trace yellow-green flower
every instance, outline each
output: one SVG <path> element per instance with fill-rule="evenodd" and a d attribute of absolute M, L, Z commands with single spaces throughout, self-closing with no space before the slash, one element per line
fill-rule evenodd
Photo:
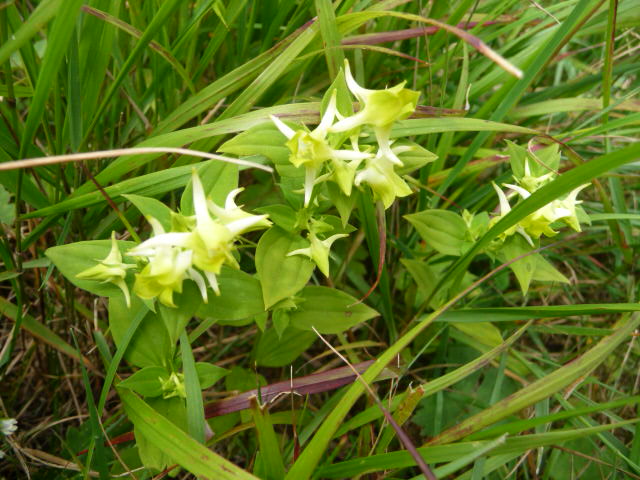
<path fill-rule="evenodd" d="M 184 280 L 190 278 L 188 274 L 192 263 L 192 252 L 168 246 L 160 246 L 155 249 L 154 253 L 147 256 L 148 263 L 136 277 L 134 288 L 134 293 L 144 299 L 152 299 L 157 297 L 162 304 L 171 307 L 175 307 L 173 300 L 173 292 L 181 293 Z"/>
<path fill-rule="evenodd" d="M 552 171 L 548 173 L 537 177 L 532 175 L 531 172 L 528 159 L 525 158 L 524 163 L 524 174 L 521 179 L 516 179 L 520 186 L 521 186 L 529 192 L 532 193 L 545 184 L 552 180 L 555 175 Z"/>
<path fill-rule="evenodd" d="M 165 380 L 161 377 L 158 378 L 161 383 L 161 388 L 163 392 L 163 398 L 168 399 L 174 397 L 182 398 L 186 398 L 186 391 L 184 379 L 184 375 L 180 373 L 171 373 L 171 375 Z"/>
<path fill-rule="evenodd" d="M 372 159 L 367 161 L 366 167 L 358 173 L 355 178 L 355 185 L 360 186 L 363 182 L 371 187 L 375 199 L 381 200 L 386 210 L 394 201 L 396 197 L 402 197 L 410 195 L 412 191 L 406 183 L 394 170 L 394 162 L 379 151 L 377 156 Z"/>
<path fill-rule="evenodd" d="M 146 257 L 149 262 L 142 272 L 136 276 L 135 293 L 144 298 L 153 298 L 157 296 L 164 305 L 173 306 L 172 292 L 182 292 L 182 282 L 186 279 L 191 279 L 197 284 L 205 303 L 207 299 L 207 289 L 201 271 L 216 294 L 220 294 L 216 275 L 220 273 L 223 264 L 238 265 L 233 255 L 235 239 L 242 233 L 255 229 L 268 227 L 271 223 L 266 219 L 267 215 L 253 215 L 245 212 L 235 204 L 235 197 L 241 190 L 233 190 L 227 197 L 224 209 L 206 198 L 202 184 L 194 168 L 192 178 L 194 215 L 181 222 L 181 231 L 165 233 L 161 225 L 154 219 L 149 219 L 154 231 L 154 236 L 131 250 L 128 254 Z"/>
<path fill-rule="evenodd" d="M 558 233 L 549 226 L 554 222 L 561 221 L 576 231 L 581 231 L 576 212 L 576 206 L 582 202 L 577 200 L 577 196 L 582 189 L 586 188 L 589 184 L 585 184 L 574 189 L 562 200 L 556 199 L 528 216 L 519 223 L 532 237 L 538 238 L 543 234 L 550 237 Z M 515 185 L 505 184 L 505 186 L 517 192 L 523 199 L 527 199 L 531 194 L 524 188 Z"/>
<path fill-rule="evenodd" d="M 345 60 L 345 77 L 348 88 L 359 101 L 362 108 L 356 114 L 342 119 L 329 129 L 333 132 L 341 132 L 357 128 L 363 125 L 371 125 L 375 133 L 381 155 L 389 159 L 392 163 L 402 166 L 402 162 L 391 149 L 390 134 L 393 122 L 407 118 L 415 111 L 420 93 L 409 89 L 404 88 L 406 81 L 390 88 L 379 90 L 372 90 L 361 87 L 352 76 L 349 63 Z"/>
<path fill-rule="evenodd" d="M 491 183 L 499 198 L 500 214 L 492 219 L 489 224 L 490 227 L 501 219 L 510 212 L 511 208 L 508 200 L 504 192 L 493 182 Z M 507 237 L 517 232 L 531 245 L 533 244 L 531 237 L 528 235 L 520 224 L 517 224 L 510 227 L 500 235 L 500 239 L 504 240 Z"/>
<path fill-rule="evenodd" d="M 308 257 L 314 261 L 322 273 L 327 277 L 329 277 L 329 255 L 332 244 L 337 240 L 349 236 L 346 234 L 336 234 L 331 236 L 324 240 L 320 240 L 313 231 L 309 231 L 308 238 L 310 242 L 310 247 L 295 250 L 288 253 L 288 256 L 297 255 L 303 255 Z"/>
<path fill-rule="evenodd" d="M 77 274 L 77 278 L 95 280 L 104 283 L 114 283 L 124 294 L 127 306 L 130 306 L 130 296 L 128 288 L 125 282 L 126 272 L 129 268 L 133 268 L 137 265 L 123 263 L 122 256 L 118 247 L 114 232 L 112 232 L 111 238 L 112 244 L 111 249 L 108 255 L 96 265 L 85 270 Z"/>
<path fill-rule="evenodd" d="M 354 170 L 363 159 L 371 157 L 371 154 L 354 150 L 337 150 L 330 147 L 327 137 L 328 133 L 337 113 L 336 102 L 336 90 L 334 90 L 320 123 L 312 132 L 302 129 L 295 131 L 285 124 L 275 116 L 271 116 L 271 120 L 287 139 L 286 145 L 291 153 L 289 160 L 296 167 L 304 166 L 305 170 L 304 197 L 305 208 L 309 205 L 312 192 L 318 176 L 326 162 L 331 160 L 338 165 L 347 161 L 354 162 Z M 340 182 L 338 183 L 348 196 L 350 188 Z"/>

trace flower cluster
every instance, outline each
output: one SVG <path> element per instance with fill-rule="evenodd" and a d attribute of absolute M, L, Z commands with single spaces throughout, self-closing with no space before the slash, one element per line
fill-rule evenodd
<path fill-rule="evenodd" d="M 543 235 L 550 237 L 559 233 L 553 229 L 551 225 L 556 222 L 562 222 L 576 231 L 581 231 L 576 209 L 581 202 L 576 199 L 582 189 L 586 188 L 589 184 L 585 184 L 578 187 L 570 192 L 565 198 L 554 200 L 526 217 L 515 225 L 505 231 L 502 236 L 503 239 L 515 233 L 522 235 L 530 245 L 534 247 L 534 240 L 538 239 Z M 528 160 L 524 160 L 524 175 L 520 178 L 514 177 L 517 184 L 502 184 L 513 191 L 523 199 L 526 199 L 539 188 L 553 179 L 556 175 L 552 172 L 538 176 L 531 175 Z M 511 209 L 508 198 L 502 190 L 494 183 L 493 186 L 499 198 L 500 215 L 492 220 L 494 223 L 508 213 Z"/>
<path fill-rule="evenodd" d="M 134 293 L 142 299 L 158 298 L 161 303 L 174 308 L 173 294 L 182 292 L 183 282 L 188 279 L 193 280 L 197 285 L 205 302 L 207 302 L 207 282 L 216 294 L 220 293 L 216 276 L 224 264 L 238 267 L 234 254 L 234 243 L 240 235 L 249 231 L 268 227 L 272 224 L 265 215 L 251 215 L 235 204 L 235 198 L 243 189 L 235 189 L 228 194 L 224 207 L 220 207 L 206 197 L 201 181 L 194 168 L 192 176 L 194 215 L 189 217 L 172 213 L 172 231 L 166 232 L 161 223 L 153 217 L 147 218 L 153 229 L 153 236 L 127 252 L 128 256 L 139 257 L 144 264 L 141 270 L 135 274 Z M 112 248 L 108 256 L 97 265 L 77 274 L 78 278 L 114 283 L 122 290 L 128 306 L 130 304 L 130 295 L 125 280 L 127 270 L 138 266 L 124 263 L 114 235 L 112 235 Z"/>
<path fill-rule="evenodd" d="M 149 218 L 154 233 L 152 237 L 129 251 L 129 255 L 142 258 L 146 263 L 142 271 L 136 274 L 134 293 L 144 299 L 159 298 L 160 302 L 167 306 L 174 307 L 173 292 L 181 293 L 183 280 L 190 279 L 197 284 L 204 301 L 207 302 L 207 288 L 203 275 L 215 293 L 220 294 L 216 276 L 224 264 L 239 266 L 233 254 L 235 249 L 234 243 L 240 235 L 249 231 L 264 228 L 272 225 L 265 215 L 251 215 L 235 204 L 235 198 L 242 189 L 235 189 L 228 194 L 224 207 L 219 206 L 206 198 L 202 184 L 194 168 L 192 177 L 194 216 L 188 217 L 177 215 L 176 231 L 166 232 L 157 220 Z"/>
<path fill-rule="evenodd" d="M 376 199 L 381 200 L 387 209 L 397 197 L 405 197 L 413 192 L 396 172 L 395 167 L 404 165 L 398 156 L 405 147 L 394 148 L 389 136 L 394 122 L 409 117 L 416 108 L 419 92 L 404 88 L 405 82 L 384 90 L 371 90 L 361 87 L 352 76 L 348 62 L 345 62 L 345 77 L 348 89 L 360 102 L 360 111 L 348 117 L 344 117 L 336 110 L 336 89 L 331 92 L 327 107 L 317 128 L 312 131 L 304 129 L 294 130 L 272 115 L 272 121 L 287 139 L 286 145 L 290 152 L 289 160 L 295 167 L 305 167 L 304 204 L 307 208 L 311 201 L 314 185 L 326 180 L 335 181 L 345 195 L 350 196 L 353 185 L 369 185 Z M 372 130 L 378 144 L 375 153 L 370 145 L 361 150 L 358 141 L 360 136 L 368 133 L 365 129 Z M 349 141 L 348 149 L 336 144 L 343 141 L 345 132 Z"/>

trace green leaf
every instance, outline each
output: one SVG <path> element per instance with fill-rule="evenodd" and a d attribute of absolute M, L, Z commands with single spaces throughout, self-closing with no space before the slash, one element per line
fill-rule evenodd
<path fill-rule="evenodd" d="M 291 364 L 298 356 L 310 347 L 317 337 L 315 333 L 289 327 L 279 336 L 275 329 L 271 328 L 265 331 L 258 342 L 255 352 L 256 365 L 268 367 L 279 367 Z"/>
<path fill-rule="evenodd" d="M 198 170 L 198 174 L 203 185 L 205 195 L 218 205 L 222 207 L 229 192 L 238 187 L 238 166 L 229 163 L 219 162 L 211 162 Z M 181 213 L 187 216 L 194 215 L 192 185 L 190 180 L 181 196 Z"/>
<path fill-rule="evenodd" d="M 525 160 L 527 160 L 527 152 L 525 148 L 511 141 L 506 140 L 507 148 L 507 152 L 509 156 L 509 160 L 511 169 L 513 173 L 514 177 L 519 179 L 523 177 L 524 175 Z"/>
<path fill-rule="evenodd" d="M 261 313 L 265 310 L 262 298 L 262 289 L 260 281 L 254 277 L 242 271 L 224 266 L 217 278 L 220 290 L 220 295 L 209 295 L 208 303 L 200 303 L 197 313 L 197 317 L 216 319 L 218 323 L 232 325 Z"/>
<path fill-rule="evenodd" d="M 315 264 L 305 257 L 300 255 L 286 256 L 291 251 L 309 246 L 305 240 L 278 227 L 272 227 L 261 237 L 256 250 L 256 267 L 261 283 L 265 309 L 269 308 L 281 300 L 293 296 L 305 286 L 314 270 Z"/>
<path fill-rule="evenodd" d="M 174 302 L 177 308 L 168 307 L 158 302 L 157 309 L 158 316 L 162 319 L 168 333 L 171 344 L 176 344 L 178 339 L 193 316 L 203 302 L 201 294 L 194 281 L 185 281 L 182 293 L 178 293 L 174 294 Z"/>
<path fill-rule="evenodd" d="M 544 306 L 511 307 L 495 308 L 483 308 L 452 310 L 443 313 L 435 322 L 475 322 L 490 321 L 494 322 L 515 321 L 544 318 L 551 318 L 590 315 L 610 315 L 620 313 L 640 311 L 640 303 L 619 303 L 617 304 L 587 304 Z"/>
<path fill-rule="evenodd" d="M 549 282 L 570 283 L 570 281 L 541 255 L 539 254 L 533 255 L 535 262 L 535 268 L 533 278 L 532 280 Z"/>
<path fill-rule="evenodd" d="M 64 56 L 67 51 L 69 43 L 75 30 L 75 26 L 79 12 L 84 0 L 65 0 L 63 15 L 57 15 L 47 37 L 47 46 L 41 68 L 38 74 L 34 95 L 29 106 L 27 117 L 22 131 L 19 156 L 23 158 L 31 144 L 36 131 L 44 114 L 46 103 L 52 87 L 56 83 L 55 79 L 58 74 Z M 44 11 L 42 20 L 49 19 L 45 17 L 52 12 Z M 47 4 L 47 8 L 51 7 L 53 2 Z M 29 35 L 33 32 L 29 31 Z"/>
<path fill-rule="evenodd" d="M 120 395 L 128 415 L 138 431 L 152 444 L 175 462 L 196 476 L 224 480 L 256 480 L 258 479 L 191 438 L 187 434 L 144 401 L 128 390 L 121 390 Z"/>
<path fill-rule="evenodd" d="M 285 146 L 286 138 L 277 128 L 274 123 L 269 120 L 236 135 L 219 147 L 218 151 L 244 157 L 246 156 L 261 155 L 266 157 L 271 160 L 274 164 L 279 165 L 287 164 L 290 153 L 289 149 Z"/>
<path fill-rule="evenodd" d="M 4 187 L 4 186 L 0 184 L 0 222 L 7 225 L 11 225 L 15 219 L 15 205 L 11 203 L 10 199 L 11 195 Z"/>
<path fill-rule="evenodd" d="M 187 165 L 158 171 L 134 177 L 104 188 L 105 192 L 116 202 L 120 201 L 119 196 L 134 193 L 147 196 L 157 195 L 183 187 L 190 181 L 193 166 Z M 29 218 L 49 216 L 75 209 L 87 207 L 105 202 L 103 194 L 97 191 L 80 195 L 71 195 L 61 202 L 23 215 L 23 219 Z M 201 162 L 195 167 L 199 170 L 209 163 Z"/>
<path fill-rule="evenodd" d="M 49 21 L 60 11 L 61 0 L 43 0 L 23 23 L 0 48 L 0 65 L 4 64 L 9 59 L 13 52 L 17 51 L 20 47 L 24 45 L 33 37 L 41 32 Z M 8 3 L 5 8 L 9 7 Z"/>
<path fill-rule="evenodd" d="M 437 155 L 424 148 L 416 143 L 406 140 L 400 140 L 393 143 L 393 147 L 404 147 L 409 149 L 398 154 L 398 156 L 403 163 L 402 167 L 397 168 L 397 173 L 400 175 L 406 174 L 418 169 L 434 161 L 438 158 Z"/>
<path fill-rule="evenodd" d="M 318 286 L 307 286 L 298 295 L 301 299 L 298 309 L 290 311 L 291 326 L 305 330 L 311 330 L 313 326 L 319 333 L 326 334 L 342 333 L 357 324 L 366 321 L 379 315 L 376 311 L 349 295 L 333 288 Z"/>
<path fill-rule="evenodd" d="M 172 213 L 171 209 L 157 199 L 133 194 L 123 194 L 122 196 L 132 203 L 145 217 L 152 217 L 159 221 L 166 231 L 171 231 L 171 217 Z"/>
<path fill-rule="evenodd" d="M 279 447 L 279 442 L 275 432 L 273 426 L 269 412 L 268 405 L 263 407 L 259 403 L 257 397 L 250 398 L 250 406 L 258 438 L 259 449 L 262 469 L 265 473 L 260 477 L 269 480 L 280 480 L 284 477 L 285 471 L 282 452 Z"/>
<path fill-rule="evenodd" d="M 118 384 L 118 388 L 127 388 L 145 397 L 156 397 L 162 395 L 162 382 L 166 380 L 169 376 L 169 372 L 164 367 L 156 366 L 148 366 L 138 371 Z"/>
<path fill-rule="evenodd" d="M 108 297 L 124 297 L 121 289 L 112 283 L 105 283 L 95 280 L 77 278 L 77 274 L 96 265 L 108 256 L 112 246 L 112 240 L 95 240 L 74 243 L 52 247 L 46 250 L 45 254 L 67 279 L 74 285 L 96 295 Z M 125 263 L 133 263 L 133 258 L 125 256 L 125 252 L 134 247 L 136 243 L 125 241 L 116 241 Z M 127 276 L 131 280 L 132 274 Z"/>
<path fill-rule="evenodd" d="M 528 255 L 518 260 L 509 264 L 509 268 L 514 272 L 522 290 L 523 294 L 527 293 L 532 278 L 533 278 L 536 267 L 536 261 L 533 255 Z M 520 234 L 515 234 L 505 240 L 497 255 L 502 262 L 507 262 L 527 253 L 533 249 Z"/>
<path fill-rule="evenodd" d="M 489 322 L 478 322 L 473 324 L 457 323 L 454 326 L 477 342 L 492 348 L 501 344 L 503 340 L 499 329 Z"/>
<path fill-rule="evenodd" d="M 331 0 L 315 0 L 315 5 L 319 21 L 321 34 L 329 75 L 332 79 L 335 77 L 342 66 L 344 62 L 344 54 L 341 48 L 341 37 L 338 29 L 333 5 Z"/>
<path fill-rule="evenodd" d="M 480 119 L 470 118 L 464 118 L 447 117 L 443 118 L 432 118 L 410 119 L 399 121 L 395 123 L 391 133 L 391 138 L 404 137 L 436 133 L 466 131 L 477 132 L 481 131 L 488 132 L 492 131 L 522 133 L 535 135 L 540 133 L 533 129 L 509 124 Z"/>
<path fill-rule="evenodd" d="M 203 390 L 212 386 L 219 380 L 229 374 L 229 370 L 207 362 L 196 362 L 195 365 L 199 380 L 201 389 Z"/>
<path fill-rule="evenodd" d="M 140 458 L 144 466 L 160 471 L 175 463 L 172 457 L 154 444 L 143 432 L 144 430 L 140 428 L 134 423 L 134 433 L 137 447 Z M 150 398 L 145 400 L 155 411 L 166 417 L 171 419 L 172 424 L 186 432 L 186 408 L 184 402 L 181 398 L 172 398 L 168 399 L 158 398 Z"/>
<path fill-rule="evenodd" d="M 183 330 L 180 336 L 180 350 L 184 373 L 187 414 L 187 424 L 189 435 L 201 444 L 205 443 L 205 434 L 204 427 L 206 423 L 202 396 L 202 392 L 191 346 L 186 331 Z"/>
<path fill-rule="evenodd" d="M 273 311 L 272 316 L 272 320 L 273 326 L 277 333 L 280 338 L 290 322 L 290 315 L 288 309 L 278 308 Z"/>
<path fill-rule="evenodd" d="M 461 216 L 453 212 L 446 210 L 426 210 L 417 213 L 404 216 L 415 228 L 428 245 L 443 254 L 457 256 L 461 255 L 465 240 L 467 230 L 467 226 Z"/>
<path fill-rule="evenodd" d="M 337 184 L 333 182 L 326 182 L 325 185 L 327 189 L 327 194 L 330 201 L 339 212 L 341 221 L 342 227 L 346 227 L 348 223 L 351 214 L 356 205 L 358 193 L 358 191 L 352 191 L 350 196 L 346 196 Z"/>
<path fill-rule="evenodd" d="M 436 274 L 430 266 L 423 260 L 401 258 L 401 262 L 407 269 L 409 273 L 416 283 L 418 290 L 421 294 L 424 301 L 432 296 L 434 288 L 437 283 L 437 279 Z M 442 294 L 438 295 L 434 295 L 429 304 L 430 307 L 435 308 L 440 304 L 443 296 Z"/>
<path fill-rule="evenodd" d="M 169 334 L 162 320 L 155 314 L 149 310 L 130 342 L 124 357 L 132 364 L 139 367 L 156 366 L 169 366 L 173 355 L 173 345 L 170 340 Z M 114 296 L 109 299 L 109 325 L 116 345 L 120 346 L 132 320 L 139 312 L 148 310 L 147 306 L 135 295 L 131 300 L 131 308 L 128 308 L 122 296 Z"/>
<path fill-rule="evenodd" d="M 255 210 L 256 213 L 267 214 L 269 215 L 269 219 L 276 225 L 289 232 L 296 232 L 296 211 L 287 205 L 276 204 L 257 208 Z"/>

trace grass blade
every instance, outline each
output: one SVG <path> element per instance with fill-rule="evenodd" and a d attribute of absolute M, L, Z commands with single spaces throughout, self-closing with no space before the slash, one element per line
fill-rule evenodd
<path fill-rule="evenodd" d="M 204 409 L 200 384 L 190 343 L 186 331 L 183 331 L 180 337 L 180 345 L 185 381 L 188 432 L 199 443 L 204 444 L 205 439 L 204 428 L 205 422 Z"/>
<path fill-rule="evenodd" d="M 153 409 L 135 394 L 127 390 L 123 389 L 118 392 L 125 405 L 129 417 L 136 427 L 151 442 L 180 465 L 196 476 L 224 480 L 257 480 L 257 478 L 207 448 L 190 437 L 171 422 Z"/>

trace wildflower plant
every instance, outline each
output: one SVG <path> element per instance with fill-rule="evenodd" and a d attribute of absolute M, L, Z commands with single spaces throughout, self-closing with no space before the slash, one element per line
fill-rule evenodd
<path fill-rule="evenodd" d="M 137 421 L 133 405 L 137 394 L 200 442 L 204 442 L 204 415 L 200 393 L 231 373 L 210 362 L 194 362 L 190 343 L 213 323 L 238 327 L 255 324 L 261 333 L 251 357 L 258 366 L 277 367 L 288 365 L 314 342 L 317 333 L 341 333 L 378 315 L 377 311 L 346 292 L 320 284 L 344 263 L 355 230 L 375 225 L 375 209 L 382 218 L 397 200 L 414 194 L 408 174 L 434 161 L 436 156 L 409 138 L 401 138 L 397 128 L 415 112 L 421 92 L 406 88 L 404 83 L 378 90 L 366 89 L 355 80 L 347 62 L 324 95 L 315 128 L 274 115 L 226 141 L 217 149 L 222 153 L 257 159 L 275 166 L 277 191 L 267 202 L 247 208 L 240 204 L 243 192 L 238 167 L 210 160 L 194 166 L 185 179 L 185 188 L 177 212 L 153 198 L 134 195 L 125 196 L 142 214 L 145 239 L 136 243 L 119 239 L 115 231 L 109 240 L 82 242 L 48 249 L 47 256 L 78 287 L 109 298 L 109 324 L 116 346 L 136 371 L 116 385 L 133 420 L 140 458 L 145 466 L 160 471 L 173 464 L 171 456 L 159 449 Z M 464 210 L 461 214 L 437 208 L 405 216 L 431 248 L 445 259 L 463 255 L 496 222 L 509 212 L 514 201 L 522 201 L 558 176 L 559 152 L 552 146 L 534 154 L 516 145 L 509 144 L 514 183 L 492 184 L 500 202 L 496 212 Z M 554 236 L 562 225 L 578 231 L 584 215 L 576 199 L 583 186 L 539 209 L 500 235 L 484 252 L 494 260 L 509 261 L 538 247 L 542 236 Z M 567 280 L 537 252 L 524 263 L 510 264 L 525 292 L 532 280 Z M 417 260 L 406 261 L 407 270 L 418 278 L 433 277 L 432 266 Z M 439 292 L 430 304 L 433 308 L 446 299 Z"/>
<path fill-rule="evenodd" d="M 461 216 L 448 210 L 429 210 L 405 216 L 417 228 L 429 246 L 444 255 L 461 256 L 494 225 L 512 210 L 512 203 L 525 201 L 541 187 L 557 178 L 560 161 L 560 155 L 557 145 L 546 146 L 534 153 L 525 148 L 509 142 L 507 146 L 514 183 L 504 183 L 501 187 L 494 182 L 490 183 L 499 201 L 495 211 L 471 213 L 465 209 Z M 581 207 L 577 195 L 589 185 L 581 185 L 562 198 L 553 200 L 502 232 L 483 252 L 491 258 L 508 264 L 515 274 L 523 293 L 527 292 L 532 280 L 560 282 L 568 283 L 567 279 L 538 253 L 530 253 L 541 246 L 540 237 L 554 237 L 562 227 L 569 227 L 577 232 L 581 231 L 580 222 L 589 222 L 589 218 Z"/>

